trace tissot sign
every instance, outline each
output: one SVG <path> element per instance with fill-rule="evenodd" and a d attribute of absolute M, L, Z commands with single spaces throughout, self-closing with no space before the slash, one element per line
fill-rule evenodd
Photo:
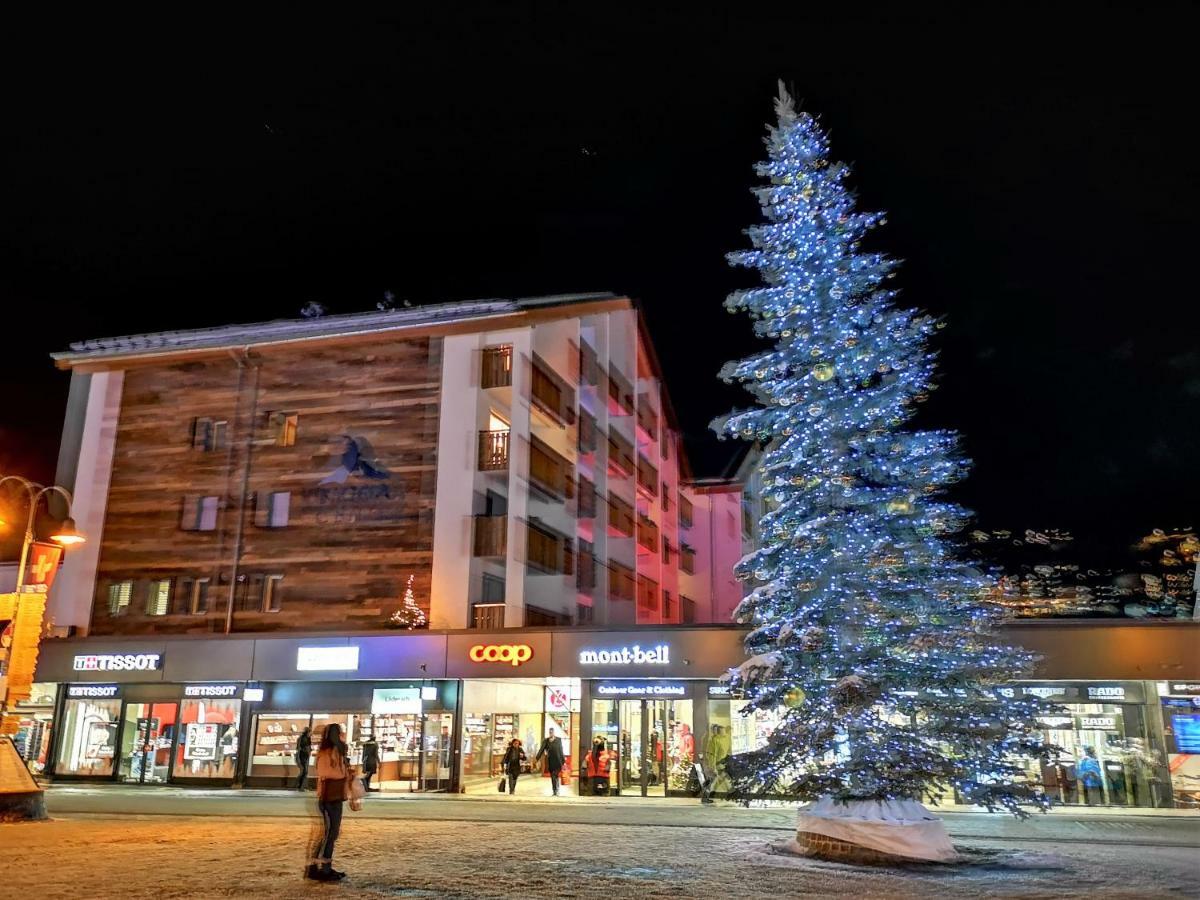
<path fill-rule="evenodd" d="M 144 671 L 157 670 L 161 667 L 162 655 L 155 653 L 95 654 L 75 655 L 72 668 L 76 671 Z"/>

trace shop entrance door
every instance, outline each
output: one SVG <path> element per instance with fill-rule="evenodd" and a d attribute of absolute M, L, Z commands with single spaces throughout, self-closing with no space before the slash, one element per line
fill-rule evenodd
<path fill-rule="evenodd" d="M 667 733 L 668 701 L 662 700 L 620 700 L 618 713 L 620 745 L 618 749 L 619 783 L 622 791 L 639 791 L 641 796 L 666 796 L 666 755 L 665 741 Z"/>
<path fill-rule="evenodd" d="M 426 715 L 423 720 L 423 733 L 421 747 L 418 791 L 442 792 L 450 790 L 451 784 L 453 737 L 453 714 L 448 712 L 434 712 Z"/>
<path fill-rule="evenodd" d="M 173 702 L 165 703 L 131 703 L 126 703 L 121 733 L 121 752 L 119 778 L 122 782 L 134 784 L 164 784 L 169 781 L 172 761 L 172 751 L 178 722 L 178 704 Z"/>

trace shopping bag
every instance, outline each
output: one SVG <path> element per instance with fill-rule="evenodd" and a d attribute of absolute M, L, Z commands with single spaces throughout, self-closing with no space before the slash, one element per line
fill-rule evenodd
<path fill-rule="evenodd" d="M 352 811 L 360 811 L 366 794 L 366 789 L 361 779 L 357 777 L 352 777 L 347 780 L 349 804 Z"/>
<path fill-rule="evenodd" d="M 502 776 L 498 784 L 498 792 L 502 793 L 506 793 L 507 783 L 507 778 Z"/>

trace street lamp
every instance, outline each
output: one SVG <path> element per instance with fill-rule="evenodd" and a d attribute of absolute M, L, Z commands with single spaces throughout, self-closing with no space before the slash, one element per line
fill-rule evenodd
<path fill-rule="evenodd" d="M 84 542 L 85 538 L 77 529 L 71 516 L 72 497 L 69 491 L 57 485 L 44 486 L 17 475 L 0 476 L 0 487 L 12 481 L 24 489 L 30 502 L 14 593 L 0 595 L 0 617 L 12 632 L 2 649 L 5 663 L 0 672 L 0 820 L 46 818 L 43 791 L 30 775 L 10 736 L 18 730 L 16 718 L 10 714 L 10 706 L 30 695 L 45 610 L 45 598 L 34 594 L 24 594 L 26 569 L 31 546 L 34 542 L 34 528 L 37 510 L 43 496 L 58 492 L 67 502 L 67 517 L 49 538 L 63 547 Z M 44 571 L 35 571 L 36 591 L 44 592 L 49 582 Z M 53 564 L 44 558 L 37 566 L 48 570 Z"/>
<path fill-rule="evenodd" d="M 25 572 L 29 549 L 34 540 L 33 530 L 38 506 L 42 497 L 51 493 L 58 493 L 66 499 L 68 516 L 49 538 L 64 547 L 85 542 L 85 536 L 77 531 L 74 520 L 70 515 L 73 500 L 69 491 L 58 485 L 44 486 L 18 475 L 0 476 L 0 487 L 10 481 L 16 482 L 25 490 L 29 498 L 29 510 L 18 569 L 16 585 L 16 592 L 20 593 L 24 583 Z M 0 525 L 6 524 L 0 518 Z"/>

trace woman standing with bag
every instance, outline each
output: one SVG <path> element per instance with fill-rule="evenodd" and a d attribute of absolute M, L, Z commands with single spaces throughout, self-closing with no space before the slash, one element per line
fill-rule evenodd
<path fill-rule="evenodd" d="M 322 833 L 306 872 L 306 878 L 322 881 L 341 880 L 346 874 L 335 870 L 331 867 L 334 847 L 340 831 L 344 802 L 350 798 L 350 783 L 356 776 L 348 761 L 348 749 L 342 738 L 341 727 L 337 724 L 329 724 L 324 731 L 317 755 L 317 800 L 322 819 Z"/>
<path fill-rule="evenodd" d="M 521 773 L 522 766 L 526 763 L 527 759 L 520 740 L 515 737 L 509 744 L 502 761 L 502 771 L 507 778 L 508 794 L 515 794 L 515 788 L 518 777 Z"/>

